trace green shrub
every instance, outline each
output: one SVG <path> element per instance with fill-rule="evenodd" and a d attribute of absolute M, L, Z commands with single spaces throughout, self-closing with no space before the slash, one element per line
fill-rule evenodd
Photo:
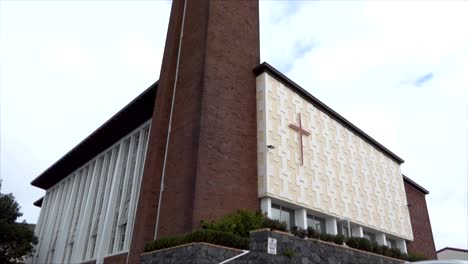
<path fill-rule="evenodd" d="M 319 239 L 324 241 L 333 242 L 335 237 L 334 235 L 323 233 L 319 233 Z"/>
<path fill-rule="evenodd" d="M 234 213 L 229 214 L 218 220 L 212 221 L 211 222 L 201 221 L 201 228 L 220 231 L 227 232 L 240 236 L 245 237 L 249 237 L 249 232 L 256 229 L 265 228 L 269 228 L 275 230 L 287 232 L 287 224 L 278 220 L 270 219 L 264 214 L 260 211 L 252 212 L 250 211 L 240 210 Z"/>
<path fill-rule="evenodd" d="M 351 237 L 347 238 L 345 242 L 346 242 L 346 245 L 352 248 L 360 249 L 359 248 L 359 242 L 357 237 Z"/>
<path fill-rule="evenodd" d="M 353 237 L 351 237 L 346 240 L 346 244 L 350 247 L 366 251 L 370 252 L 371 250 L 371 244 L 369 240 L 365 238 Z"/>
<path fill-rule="evenodd" d="M 416 252 L 408 251 L 408 257 L 407 255 L 408 259 L 406 260 L 411 261 L 417 261 L 426 260 L 428 259 L 424 256 Z"/>
<path fill-rule="evenodd" d="M 400 249 L 394 248 L 390 248 L 390 257 L 395 258 L 401 258 L 401 253 Z"/>
<path fill-rule="evenodd" d="M 303 239 L 307 236 L 307 231 L 297 226 L 293 226 L 291 229 L 291 233 L 296 236 L 300 238 L 304 238 Z"/>
<path fill-rule="evenodd" d="M 273 230 L 276 230 L 286 232 L 287 230 L 287 225 L 285 222 L 281 222 L 278 220 L 272 219 L 265 217 L 262 228 L 269 228 Z"/>
<path fill-rule="evenodd" d="M 333 239 L 333 241 L 334 243 L 339 245 L 343 245 L 345 238 L 343 235 L 335 235 Z"/>
<path fill-rule="evenodd" d="M 291 259 L 292 258 L 294 257 L 295 253 L 292 249 L 288 248 L 284 250 L 283 255 Z"/>
<path fill-rule="evenodd" d="M 390 248 L 386 246 L 381 246 L 382 251 L 382 255 L 389 256 L 390 256 Z"/>
<path fill-rule="evenodd" d="M 207 229 L 220 231 L 227 232 L 240 236 L 245 237 L 249 237 L 249 233 L 250 231 L 264 227 L 264 224 L 266 217 L 264 214 L 259 211 L 254 212 L 243 210 L 238 210 L 236 213 L 229 214 L 218 220 L 209 222 L 201 221 L 201 229 Z"/>
<path fill-rule="evenodd" d="M 249 249 L 249 239 L 247 238 L 238 236 L 228 232 L 219 231 L 215 230 L 201 229 L 203 230 L 197 230 L 191 233 L 184 236 L 173 237 L 156 240 L 147 243 L 145 247 L 145 251 L 147 252 L 156 250 L 175 246 L 193 242 L 203 242 L 230 247 L 242 249 Z"/>
<path fill-rule="evenodd" d="M 320 233 L 317 232 L 314 228 L 310 227 L 308 227 L 307 230 L 307 236 L 310 238 L 319 239 Z"/>
<path fill-rule="evenodd" d="M 183 244 L 186 243 L 183 241 L 185 241 L 183 236 L 180 236 L 176 237 L 171 237 L 155 240 L 148 242 L 145 246 L 145 252 L 147 252 L 165 248 L 167 248 Z"/>
<path fill-rule="evenodd" d="M 371 252 L 382 255 L 384 251 L 383 250 L 382 246 L 380 245 L 376 242 L 375 241 L 371 241 L 370 244 L 371 248 Z"/>

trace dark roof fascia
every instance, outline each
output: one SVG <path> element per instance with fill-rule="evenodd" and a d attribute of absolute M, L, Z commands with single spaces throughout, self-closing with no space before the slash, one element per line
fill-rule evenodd
<path fill-rule="evenodd" d="M 157 81 L 102 125 L 52 165 L 33 180 L 30 184 L 46 190 L 67 176 L 75 170 L 106 149 L 123 137 L 151 118 L 154 110 L 154 106 L 158 81 Z"/>
<path fill-rule="evenodd" d="M 408 184 L 417 190 L 426 195 L 429 194 L 429 191 L 418 184 L 414 181 L 407 177 L 408 176 L 403 175 L 404 182 Z"/>
<path fill-rule="evenodd" d="M 41 208 L 42 206 L 43 201 L 44 197 L 42 197 L 40 198 L 33 203 L 33 205 L 38 207 Z"/>
<path fill-rule="evenodd" d="M 468 253 L 468 250 L 466 249 L 462 249 L 450 247 L 445 247 L 441 249 L 435 252 L 438 253 L 439 253 L 446 250 L 458 251 L 461 252 Z"/>
<path fill-rule="evenodd" d="M 353 132 L 365 141 L 384 153 L 388 157 L 400 164 L 404 163 L 404 160 L 399 157 L 354 125 L 322 102 L 276 69 L 272 66 L 265 62 L 256 67 L 253 71 L 256 76 L 258 76 L 263 73 L 266 72 L 276 79 L 290 88 L 294 90 L 304 98 L 310 102 L 319 109 L 327 114 L 336 121 Z"/>

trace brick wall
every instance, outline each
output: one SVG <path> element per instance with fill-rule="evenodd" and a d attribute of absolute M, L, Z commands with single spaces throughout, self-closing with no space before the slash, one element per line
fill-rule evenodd
<path fill-rule="evenodd" d="M 409 205 L 409 209 L 412 228 L 414 238 L 414 242 L 409 242 L 407 246 L 408 250 L 414 252 L 421 254 L 430 259 L 437 259 L 434 241 L 431 226 L 426 202 L 425 198 L 425 194 L 414 187 L 409 183 L 405 181 L 405 188 L 407 199 Z"/>

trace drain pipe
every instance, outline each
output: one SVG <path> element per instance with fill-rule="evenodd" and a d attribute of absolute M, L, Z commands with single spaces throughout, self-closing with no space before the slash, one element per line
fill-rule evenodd
<path fill-rule="evenodd" d="M 171 105 L 169 119 L 168 127 L 166 144 L 163 162 L 162 174 L 161 178 L 160 191 L 158 203 L 156 223 L 155 230 L 154 238 L 156 241 L 158 231 L 160 212 L 163 190 L 164 192 L 164 180 L 166 172 L 167 157 L 170 138 L 171 133 L 172 121 L 174 107 L 176 90 L 177 86 L 178 73 L 179 69 L 180 55 L 183 36 L 187 0 L 184 0 L 183 14 L 182 19 L 181 31 L 180 36 L 177 57 L 177 61 L 176 65 L 175 78 L 173 87 L 173 91 Z"/>
<path fill-rule="evenodd" d="M 231 258 L 224 261 L 217 263 L 220 264 L 224 264 L 229 262 L 240 257 L 245 255 L 249 253 L 251 251 L 245 250 L 242 251 L 244 252 Z"/>

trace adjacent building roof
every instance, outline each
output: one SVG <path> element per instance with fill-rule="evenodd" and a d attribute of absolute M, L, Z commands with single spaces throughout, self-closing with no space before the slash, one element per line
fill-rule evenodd
<path fill-rule="evenodd" d="M 122 109 L 71 150 L 32 181 L 32 185 L 46 190 L 67 176 L 75 170 L 109 147 L 123 137 L 152 117 L 155 101 L 156 93 L 158 82 L 157 81 Z M 40 199 L 33 204 L 39 207 L 43 200 Z"/>
<path fill-rule="evenodd" d="M 429 191 L 418 184 L 409 178 L 407 176 L 403 175 L 404 182 L 408 184 L 417 190 L 426 195 L 429 194 Z"/>
<path fill-rule="evenodd" d="M 463 249 L 450 247 L 445 247 L 437 251 L 436 252 L 436 253 L 440 253 L 440 252 L 448 250 L 462 252 L 468 253 L 468 250 L 467 249 Z"/>
<path fill-rule="evenodd" d="M 254 72 L 257 76 L 265 72 L 266 72 L 285 85 L 294 90 L 305 99 L 312 103 L 316 107 L 327 114 L 333 119 L 342 125 L 350 130 L 365 141 L 373 146 L 387 156 L 399 164 L 405 163 L 403 159 L 402 159 L 375 140 L 332 109 L 326 105 L 290 79 L 270 65 L 265 62 L 255 68 Z"/>

